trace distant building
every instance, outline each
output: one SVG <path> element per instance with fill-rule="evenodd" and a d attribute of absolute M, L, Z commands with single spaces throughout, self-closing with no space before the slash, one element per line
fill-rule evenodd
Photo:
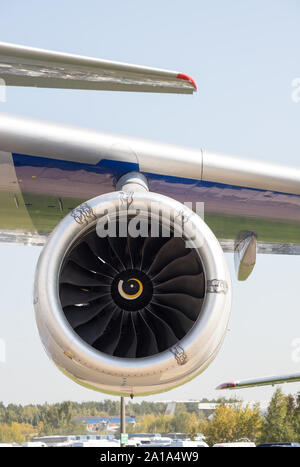
<path fill-rule="evenodd" d="M 120 424 L 120 417 L 109 417 L 87 416 L 81 417 L 73 417 L 73 421 L 78 423 L 82 423 L 86 424 L 89 431 L 93 432 L 101 430 L 111 431 L 115 431 L 119 428 Z M 136 424 L 136 417 L 128 415 L 126 417 L 126 424 L 132 424 L 134 427 Z"/>
<path fill-rule="evenodd" d="M 176 408 L 176 404 L 182 403 L 187 404 L 197 404 L 198 410 L 203 412 L 206 416 L 210 417 L 214 414 L 216 409 L 221 403 L 215 402 L 203 402 L 195 400 L 165 400 L 163 401 L 156 401 L 167 404 L 166 411 L 165 409 L 165 414 L 171 415 L 175 415 Z M 247 405 L 252 409 L 258 403 L 254 401 L 245 402 L 245 401 L 240 403 L 243 410 Z M 260 412 L 265 413 L 269 405 L 269 401 L 261 401 L 260 404 Z M 234 402 L 225 401 L 225 404 L 231 406 L 240 402 Z"/>

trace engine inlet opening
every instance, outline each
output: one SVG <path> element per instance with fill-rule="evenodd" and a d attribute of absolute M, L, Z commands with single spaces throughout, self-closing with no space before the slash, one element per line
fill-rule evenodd
<path fill-rule="evenodd" d="M 162 235 L 151 237 L 149 227 L 148 236 L 113 236 L 99 237 L 94 226 L 89 232 L 82 235 L 66 254 L 60 273 L 59 288 L 61 306 L 68 322 L 78 336 L 95 349 L 112 356 L 127 358 L 137 358 L 148 357 L 164 351 L 176 344 L 189 332 L 200 315 L 205 293 L 205 280 L 203 268 L 197 250 L 187 247 L 183 238 L 175 236 L 172 231 L 168 237 Z"/>

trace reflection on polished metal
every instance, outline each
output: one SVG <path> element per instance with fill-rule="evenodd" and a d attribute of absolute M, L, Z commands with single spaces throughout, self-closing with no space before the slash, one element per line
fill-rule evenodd
<path fill-rule="evenodd" d="M 47 242 L 48 235 L 33 234 L 30 232 L 14 231 L 0 230 L 0 243 L 6 244 L 27 245 L 42 246 Z"/>
<path fill-rule="evenodd" d="M 143 172 L 149 185 L 149 190 L 173 198 L 182 203 L 202 201 L 205 205 L 205 221 L 220 240 L 224 251 L 232 251 L 234 247 L 231 241 L 236 239 L 239 231 L 245 228 L 258 233 L 258 253 L 299 254 L 300 222 L 300 177 L 299 168 L 294 168 L 211 153 L 195 149 L 108 134 L 9 115 L 0 114 L 0 148 L 7 153 L 0 152 L 0 221 L 3 229 L 19 232 L 27 232 L 47 236 L 62 218 L 77 205 L 87 200 L 115 190 L 116 180 L 129 171 Z M 2 176 L 3 162 L 8 158 L 16 183 L 7 185 L 7 178 Z"/>
<path fill-rule="evenodd" d="M 184 74 L 173 71 L 129 64 L 52 51 L 0 42 L 0 73 L 8 86 L 27 86 L 70 89 L 84 89 L 143 92 L 156 92 L 190 94 L 196 91 L 196 83 L 192 78 Z"/>
<path fill-rule="evenodd" d="M 271 242 L 261 242 L 257 241 L 257 254 L 272 254 L 295 255 L 300 255 L 300 244 L 293 243 L 287 244 Z M 220 239 L 219 241 L 221 245 L 224 252 L 229 253 L 234 252 L 235 242 L 231 240 Z"/>
<path fill-rule="evenodd" d="M 0 230 L 0 243 L 6 244 L 27 245 L 42 246 L 46 243 L 49 236 L 49 233 L 41 234 L 37 234 L 25 231 L 5 230 Z M 257 254 L 271 254 L 294 255 L 300 255 L 300 244 L 286 244 L 267 242 L 257 242 Z M 225 254 L 234 252 L 234 246 L 235 242 L 232 240 L 227 240 L 221 239 L 219 242 Z"/>
<path fill-rule="evenodd" d="M 117 135 L 36 120 L 2 113 L 0 117 L 0 149 L 5 151 L 22 154 L 27 154 L 60 160 L 95 164 L 104 159 L 138 164 L 140 172 L 184 178 L 192 180 L 201 180 L 231 185 L 269 190 L 284 193 L 300 194 L 300 167 L 292 167 L 206 151 L 198 149 L 140 139 L 132 137 Z"/>
<path fill-rule="evenodd" d="M 239 281 L 245 281 L 250 275 L 255 265 L 256 261 L 257 241 L 257 237 L 255 232 L 247 231 L 241 231 L 238 236 L 235 243 L 234 252 L 234 258 L 236 274 Z"/>
<path fill-rule="evenodd" d="M 148 182 L 146 176 L 139 172 L 129 172 L 121 177 L 118 181 L 116 185 L 116 190 L 119 191 L 131 192 L 144 191 L 149 191 Z"/>

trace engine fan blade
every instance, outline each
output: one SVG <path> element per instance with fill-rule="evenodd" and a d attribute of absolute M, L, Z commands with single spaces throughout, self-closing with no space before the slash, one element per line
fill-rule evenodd
<path fill-rule="evenodd" d="M 152 263 L 154 258 L 157 253 L 162 247 L 162 246 L 170 240 L 170 238 L 156 237 L 147 237 L 144 243 L 142 254 L 141 270 L 145 271 L 146 272 L 148 270 Z"/>
<path fill-rule="evenodd" d="M 100 260 L 98 258 L 91 250 L 87 243 L 83 242 L 73 248 L 70 254 L 70 259 L 78 265 L 90 271 L 102 274 L 113 278 L 116 272 L 112 267 Z"/>
<path fill-rule="evenodd" d="M 194 323 L 193 321 L 186 317 L 186 315 L 179 311 L 173 308 L 163 305 L 153 303 L 147 306 L 151 311 L 155 315 L 167 323 L 170 328 L 171 328 L 179 340 L 190 330 Z"/>
<path fill-rule="evenodd" d="M 127 238 L 121 237 L 108 237 L 108 240 L 110 247 L 119 263 L 118 271 L 119 270 L 124 270 L 128 267 L 130 263 L 130 259 L 129 254 L 127 250 Z"/>
<path fill-rule="evenodd" d="M 119 341 L 114 353 L 115 356 L 131 358 L 136 356 L 137 344 L 137 338 L 135 328 L 132 317 L 132 313 L 124 313 L 123 318 L 123 322 Z"/>
<path fill-rule="evenodd" d="M 110 289 L 109 286 L 102 286 L 93 288 L 92 290 L 83 288 L 78 288 L 78 286 L 74 286 L 69 284 L 60 284 L 60 300 L 63 308 L 66 306 L 80 304 L 86 304 L 109 294 Z"/>
<path fill-rule="evenodd" d="M 84 239 L 95 256 L 100 259 L 100 261 L 106 263 L 112 267 L 116 272 L 122 271 L 122 266 L 117 258 L 111 248 L 107 237 L 102 238 L 98 236 L 96 231 L 92 231 Z"/>
<path fill-rule="evenodd" d="M 123 220 L 118 220 L 116 237 L 98 237 L 96 230 L 90 232 L 74 247 L 61 270 L 60 281 L 60 298 L 67 320 L 79 336 L 96 349 L 119 358 L 143 358 L 164 351 L 174 345 L 186 335 L 193 326 L 201 311 L 205 289 L 205 280 L 201 262 L 196 252 L 186 247 L 184 239 L 177 237 L 138 237 L 124 236 L 124 232 L 128 233 Z M 130 299 L 120 293 L 120 283 L 129 279 L 141 283 L 140 294 Z M 136 300 L 135 304 L 129 301 Z"/>
<path fill-rule="evenodd" d="M 109 323 L 109 324 L 105 331 L 100 338 L 97 339 L 94 343 L 94 347 L 99 350 L 108 354 L 113 355 L 114 352 L 119 342 L 123 320 L 124 312 L 120 311 L 117 309 Z"/>
<path fill-rule="evenodd" d="M 79 286 L 92 286 L 107 285 L 111 283 L 112 279 L 108 277 L 95 274 L 84 269 L 79 266 L 72 261 L 69 261 L 65 264 L 60 277 L 60 283 L 66 283 Z"/>
<path fill-rule="evenodd" d="M 103 334 L 106 330 L 113 317 L 116 312 L 116 308 L 113 304 L 108 304 L 93 320 L 78 327 L 76 329 L 77 334 L 86 342 L 92 346 Z"/>
<path fill-rule="evenodd" d="M 177 293 L 171 294 L 155 294 L 155 302 L 159 304 L 163 304 L 164 305 L 169 306 L 178 310 L 185 314 L 190 320 L 195 321 L 197 320 L 203 304 L 203 298 L 198 298 L 194 297 L 184 294 Z"/>
<path fill-rule="evenodd" d="M 161 283 L 167 281 L 176 277 L 188 275 L 196 275 L 202 272 L 202 267 L 198 258 L 192 250 L 187 255 L 177 258 L 168 264 L 151 279 L 156 283 Z"/>
<path fill-rule="evenodd" d="M 154 288 L 154 296 L 158 293 L 177 293 L 186 294 L 198 298 L 203 298 L 204 294 L 205 286 L 204 276 L 203 272 L 195 276 L 184 276 L 176 277 L 160 284 L 156 285 Z"/>
<path fill-rule="evenodd" d="M 159 351 L 155 334 L 147 323 L 141 312 L 136 315 L 136 327 L 138 334 L 137 357 L 146 357 L 158 353 Z"/>
<path fill-rule="evenodd" d="M 86 323 L 90 322 L 94 317 L 98 316 L 107 305 L 112 302 L 109 295 L 90 304 L 83 306 L 68 306 L 64 308 L 64 312 L 67 319 L 69 323 L 72 327 L 74 329 L 79 326 Z"/>
<path fill-rule="evenodd" d="M 178 340 L 173 331 L 166 322 L 151 312 L 147 306 L 142 312 L 143 317 L 147 323 L 151 328 L 155 334 L 159 351 L 162 351 L 169 347 L 170 347 L 178 342 Z"/>
<path fill-rule="evenodd" d="M 128 250 L 130 257 L 131 263 L 131 267 L 134 269 L 140 269 L 141 267 L 142 255 L 142 249 L 144 245 L 146 238 L 139 236 L 135 238 L 128 236 L 127 243 L 128 241 Z"/>
<path fill-rule="evenodd" d="M 154 259 L 148 271 L 148 275 L 152 276 L 156 274 L 161 271 L 164 267 L 177 258 L 187 255 L 190 251 L 185 245 L 184 241 L 180 238 L 176 237 L 172 237 L 172 238 L 160 248 L 156 254 Z"/>

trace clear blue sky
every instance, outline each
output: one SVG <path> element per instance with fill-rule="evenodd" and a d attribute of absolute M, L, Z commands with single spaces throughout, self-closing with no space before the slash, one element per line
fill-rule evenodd
<path fill-rule="evenodd" d="M 194 96 L 186 96 L 51 90 L 12 88 L 7 91 L 7 103 L 0 103 L 0 111 L 84 126 L 100 130 L 148 138 L 299 166 L 300 144 L 299 132 L 300 106 L 291 100 L 291 81 L 300 75 L 299 53 L 300 33 L 299 23 L 300 5 L 297 0 L 282 1 L 192 0 L 185 2 L 174 0 L 128 1 L 76 0 L 54 0 L 50 2 L 11 0 L 1 4 L 0 27 L 2 41 L 176 70 L 190 74 L 198 82 L 198 93 Z M 299 257 L 259 256 L 253 276 L 245 283 L 238 283 L 234 277 L 232 255 L 226 255 L 233 277 L 233 307 L 229 333 L 219 355 L 206 372 L 185 386 L 154 398 L 161 399 L 218 397 L 214 387 L 223 380 L 300 371 L 300 364 L 292 361 L 292 341 L 300 336 L 299 296 L 297 283 L 300 263 Z M 65 378 L 46 357 L 39 340 L 34 320 L 32 302 L 32 287 L 35 264 L 41 249 L 35 247 L 0 246 L 0 278 L 1 288 L 0 337 L 7 341 L 7 362 L 0 364 L 0 401 L 22 403 L 66 400 L 98 400 L 107 397 L 82 388 Z M 236 393 L 246 400 L 267 400 L 273 392 L 273 388 L 259 388 Z M 282 386 L 285 391 L 298 392 L 300 384 Z"/>

